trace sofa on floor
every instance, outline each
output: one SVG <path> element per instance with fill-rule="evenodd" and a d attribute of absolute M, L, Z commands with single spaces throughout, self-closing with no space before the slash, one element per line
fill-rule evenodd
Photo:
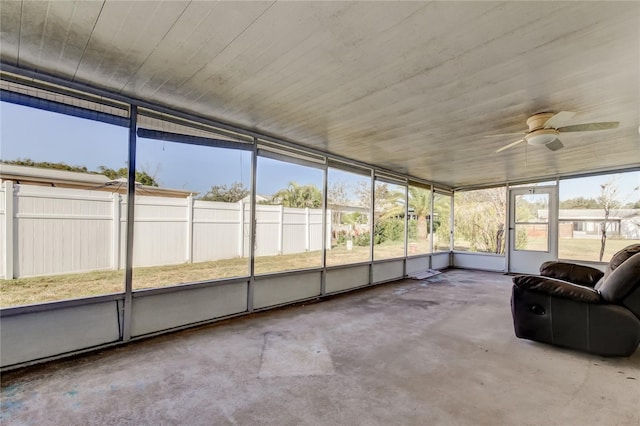
<path fill-rule="evenodd" d="M 604 272 L 592 267 L 563 262 L 546 262 L 540 266 L 540 275 L 522 275 L 513 277 L 511 306 L 515 335 L 520 338 L 542 342 L 604 356 L 629 356 L 636 351 L 640 342 L 640 244 L 633 244 L 616 253 L 606 267 Z"/>

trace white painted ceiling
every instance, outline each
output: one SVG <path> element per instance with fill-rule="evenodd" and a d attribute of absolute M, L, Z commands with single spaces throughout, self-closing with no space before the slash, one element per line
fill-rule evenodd
<path fill-rule="evenodd" d="M 554 176 L 640 165 L 640 2 L 265 2 L 1 1 L 1 60 L 5 64 L 36 71 L 271 134 L 304 145 L 454 187 Z M 519 137 L 485 138 L 485 135 L 524 131 L 527 117 L 537 112 L 563 110 L 578 113 L 569 124 L 597 121 L 620 121 L 619 129 L 561 135 L 565 148 L 556 152 L 524 144 L 497 154 L 495 150 Z"/>

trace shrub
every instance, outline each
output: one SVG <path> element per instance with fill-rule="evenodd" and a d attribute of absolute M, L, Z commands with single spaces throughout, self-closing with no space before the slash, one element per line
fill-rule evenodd
<path fill-rule="evenodd" d="M 374 231 L 374 241 L 376 245 L 387 241 L 404 241 L 404 219 L 392 218 L 387 218 L 379 221 L 376 225 Z"/>
<path fill-rule="evenodd" d="M 356 246 L 369 246 L 370 244 L 370 234 L 371 233 L 368 232 L 357 235 L 354 239 L 353 242 Z"/>
<path fill-rule="evenodd" d="M 339 231 L 337 237 L 337 243 L 338 245 L 342 245 L 345 244 L 348 239 L 347 232 L 345 231 Z"/>

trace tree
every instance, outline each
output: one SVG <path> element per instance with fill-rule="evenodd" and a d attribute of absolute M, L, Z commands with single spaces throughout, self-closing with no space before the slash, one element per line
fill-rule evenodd
<path fill-rule="evenodd" d="M 212 186 L 210 190 L 207 193 L 200 197 L 201 200 L 206 201 L 215 201 L 231 203 L 236 203 L 243 199 L 250 194 L 250 190 L 245 187 L 241 182 L 234 182 L 228 187 L 225 185 L 218 185 Z"/>
<path fill-rule="evenodd" d="M 602 261 L 604 254 L 609 226 L 609 218 L 613 210 L 622 208 L 624 201 L 629 199 L 633 194 L 640 190 L 640 186 L 635 187 L 625 196 L 620 197 L 617 182 L 618 176 L 613 176 L 606 182 L 600 185 L 600 194 L 597 199 L 599 207 L 604 210 L 604 216 L 600 231 L 601 233 L 601 244 L 599 256 L 599 260 Z M 633 206 L 633 203 L 626 203 L 625 208 L 630 205 Z M 636 202 L 635 205 L 638 206 L 640 202 Z"/>
<path fill-rule="evenodd" d="M 328 203 L 331 204 L 344 206 L 349 204 L 348 189 L 348 183 L 337 181 L 332 183 L 332 184 L 328 189 L 327 195 Z"/>
<path fill-rule="evenodd" d="M 28 158 L 24 159 L 19 158 L 16 160 L 3 160 L 2 163 L 30 167 L 45 168 L 59 170 L 76 172 L 85 173 L 96 173 L 88 170 L 86 166 L 74 166 L 68 165 L 63 162 L 36 162 Z"/>
<path fill-rule="evenodd" d="M 504 254 L 504 231 L 506 204 L 506 198 L 505 187 L 455 193 L 455 230 L 456 236 L 470 243 L 470 249 L 475 250 L 500 254 Z"/>
<path fill-rule="evenodd" d="M 577 197 L 576 198 L 568 199 L 560 202 L 560 209 L 596 209 L 600 207 L 597 200 L 591 198 Z"/>
<path fill-rule="evenodd" d="M 604 219 L 601 225 L 601 245 L 599 255 L 599 261 L 602 261 L 604 254 L 606 244 L 609 221 L 611 210 L 619 207 L 621 203 L 617 200 L 618 192 L 618 188 L 615 182 L 615 178 L 611 178 L 605 183 L 600 185 L 600 194 L 597 199 L 598 204 L 604 211 Z"/>
<path fill-rule="evenodd" d="M 286 207 L 301 208 L 318 208 L 322 206 L 323 199 L 321 190 L 314 185 L 301 185 L 292 180 L 285 189 L 282 189 L 275 193 L 270 204 L 279 204 Z"/>
<path fill-rule="evenodd" d="M 362 213 L 358 212 L 352 212 L 350 213 L 346 213 L 342 215 L 342 223 L 350 225 L 362 224 L 366 224 L 368 221 L 368 216 Z"/>
<path fill-rule="evenodd" d="M 413 186 L 409 186 L 408 190 L 409 194 L 409 206 L 413 211 L 417 218 L 417 233 L 418 239 L 426 240 L 429 232 L 427 218 L 430 217 L 431 211 L 431 191 Z"/>
<path fill-rule="evenodd" d="M 375 182 L 374 207 L 374 244 L 380 244 L 386 241 L 401 241 L 404 237 L 405 196 L 404 191 L 394 190 L 386 182 Z M 360 185 L 359 192 L 362 203 L 368 202 L 370 206 L 371 192 L 367 190 L 369 185 Z"/>
<path fill-rule="evenodd" d="M 388 184 L 383 182 L 376 182 L 375 186 L 374 209 L 374 221 L 386 218 L 400 216 L 404 216 L 404 192 L 396 191 L 390 189 Z M 356 191 L 362 206 L 370 207 L 371 203 L 371 192 L 369 183 L 359 182 Z"/>
<path fill-rule="evenodd" d="M 435 251 L 442 250 L 449 250 L 450 246 L 450 233 L 451 229 L 450 224 L 451 203 L 451 198 L 452 197 L 440 194 L 435 194 L 434 199 L 434 212 L 433 225 L 436 237 L 433 243 Z"/>
<path fill-rule="evenodd" d="M 328 206 L 332 211 L 332 223 L 337 224 L 341 224 L 343 221 L 342 217 L 343 213 L 342 208 L 349 204 L 349 198 L 347 192 L 348 185 L 344 182 L 336 181 L 328 188 L 327 196 Z"/>

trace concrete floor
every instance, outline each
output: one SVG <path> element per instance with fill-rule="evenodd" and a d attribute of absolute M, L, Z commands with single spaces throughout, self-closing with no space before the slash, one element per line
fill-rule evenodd
<path fill-rule="evenodd" d="M 561 425 L 640 425 L 640 349 L 631 358 L 602 358 L 514 338 L 509 307 L 510 277 L 498 273 L 452 270 L 423 281 L 403 280 L 317 303 L 265 312 L 148 340 L 86 356 L 2 375 L 2 424 L 21 425 L 160 425 L 164 424 L 205 425 L 434 425 L 556 424 Z"/>

